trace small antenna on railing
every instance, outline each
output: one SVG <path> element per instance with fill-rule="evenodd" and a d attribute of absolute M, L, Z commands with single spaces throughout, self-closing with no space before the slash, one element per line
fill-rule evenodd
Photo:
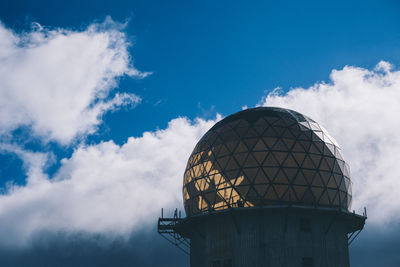
<path fill-rule="evenodd" d="M 163 218 L 163 207 L 161 210 L 161 218 Z"/>

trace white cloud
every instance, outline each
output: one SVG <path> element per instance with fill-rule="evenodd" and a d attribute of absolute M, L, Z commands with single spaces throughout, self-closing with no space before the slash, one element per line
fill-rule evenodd
<path fill-rule="evenodd" d="M 26 162 L 28 170 L 27 186 L 12 187 L 8 193 L 0 196 L 0 245 L 17 246 L 26 244 L 32 234 L 42 231 L 57 231 L 98 233 L 115 235 L 127 235 L 133 230 L 138 231 L 154 223 L 162 207 L 171 209 L 182 206 L 181 188 L 186 162 L 197 141 L 216 121 L 197 120 L 194 124 L 182 117 L 171 121 L 167 129 L 154 132 L 145 132 L 141 138 L 129 138 L 127 142 L 120 147 L 111 141 L 89 146 L 82 146 L 76 149 L 70 158 L 62 160 L 58 173 L 51 180 L 41 170 L 46 162 L 45 155 L 19 150 L 14 147 L 3 148 L 18 153 Z"/>
<path fill-rule="evenodd" d="M 132 94 L 120 94 L 112 98 L 109 93 L 117 86 L 118 78 L 125 75 L 136 77 L 144 77 L 149 73 L 142 73 L 133 67 L 131 58 L 128 52 L 129 43 L 125 35 L 122 31 L 123 26 L 107 18 L 104 23 L 91 25 L 83 31 L 76 31 L 61 29 L 46 29 L 38 24 L 29 32 L 18 34 L 10 30 L 0 23 L 0 135 L 4 135 L 21 126 L 30 126 L 34 136 L 49 140 L 55 140 L 63 144 L 69 144 L 75 137 L 92 133 L 101 122 L 101 115 L 122 105 L 134 105 L 140 102 L 140 98 Z"/>
<path fill-rule="evenodd" d="M 380 62 L 374 70 L 347 66 L 340 70 L 332 70 L 330 83 L 318 83 L 309 88 L 294 88 L 285 94 L 281 94 L 277 91 L 273 92 L 263 99 L 261 105 L 286 107 L 300 112 L 313 118 L 326 128 L 331 135 L 338 141 L 352 170 L 353 190 L 353 207 L 359 211 L 363 206 L 367 206 L 370 223 L 383 223 L 400 219 L 400 210 L 398 190 L 400 190 L 400 119 L 400 71 L 393 70 L 392 66 L 386 62 Z"/>

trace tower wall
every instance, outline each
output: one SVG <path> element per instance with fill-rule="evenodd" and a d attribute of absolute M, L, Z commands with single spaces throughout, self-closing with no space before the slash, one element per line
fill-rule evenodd
<path fill-rule="evenodd" d="M 272 211 L 264 212 L 228 213 L 220 215 L 205 216 L 191 223 L 189 233 L 191 241 L 190 263 L 192 267 L 295 267 L 311 266 L 336 267 L 349 267 L 349 261 L 347 237 L 347 224 L 345 220 L 335 214 L 314 213 L 294 211 L 283 208 Z"/>

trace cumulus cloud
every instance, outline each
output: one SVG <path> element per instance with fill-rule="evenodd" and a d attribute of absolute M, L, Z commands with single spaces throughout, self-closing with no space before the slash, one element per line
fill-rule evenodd
<path fill-rule="evenodd" d="M 36 24 L 31 31 L 22 33 L 15 33 L 0 23 L 0 135 L 4 136 L 21 126 L 29 126 L 34 136 L 42 138 L 46 141 L 53 140 L 63 144 L 69 144 L 75 137 L 93 133 L 101 122 L 101 116 L 106 112 L 125 105 L 134 105 L 140 102 L 140 98 L 133 94 L 126 93 L 122 94 L 110 95 L 111 91 L 117 86 L 118 78 L 125 75 L 140 78 L 145 76 L 149 73 L 143 73 L 134 68 L 128 50 L 130 44 L 122 30 L 124 26 L 107 18 L 103 23 L 91 25 L 84 30 L 79 31 L 60 29 L 48 29 Z"/>
<path fill-rule="evenodd" d="M 353 207 L 359 211 L 365 205 L 369 211 L 370 223 L 383 223 L 400 219 L 400 209 L 398 191 L 400 187 L 400 134 L 400 125 L 399 121 L 400 109 L 400 71 L 396 70 L 387 62 L 381 62 L 372 70 L 357 67 L 347 66 L 340 70 L 333 70 L 330 76 L 331 81 L 327 83 L 318 83 L 308 88 L 294 88 L 285 93 L 276 90 L 266 96 L 260 104 L 267 106 L 278 106 L 293 109 L 311 117 L 325 127 L 328 131 L 339 143 L 352 170 L 353 190 Z"/>
<path fill-rule="evenodd" d="M 28 172 L 27 185 L 11 187 L 7 194 L 0 195 L 0 227 L 1 245 L 16 246 L 27 244 L 32 235 L 41 231 L 49 231 L 99 233 L 114 236 L 128 235 L 131 231 L 138 231 L 154 223 L 162 207 L 170 208 L 182 206 L 181 184 L 186 162 L 197 141 L 216 121 L 198 120 L 192 122 L 184 118 L 177 118 L 170 122 L 167 129 L 144 133 L 142 137 L 128 139 L 126 143 L 120 146 L 111 141 L 89 146 L 79 146 L 69 158 L 62 159 L 59 171 L 50 179 L 41 171 L 46 161 L 45 155 L 19 150 L 21 158 L 26 161 Z M 10 151 L 19 151 L 15 148 L 9 148 Z"/>

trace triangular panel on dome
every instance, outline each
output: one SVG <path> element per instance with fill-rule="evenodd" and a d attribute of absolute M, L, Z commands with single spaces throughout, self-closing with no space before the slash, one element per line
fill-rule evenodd
<path fill-rule="evenodd" d="M 301 166 L 303 162 L 305 157 L 308 154 L 302 153 L 292 152 L 294 153 L 290 153 L 294 156 L 294 158 L 299 166 Z"/>
<path fill-rule="evenodd" d="M 348 190 L 346 188 L 345 182 L 344 178 L 345 179 L 343 176 L 340 184 L 339 187 L 340 190 L 344 191 Z"/>
<path fill-rule="evenodd" d="M 313 194 L 310 188 L 307 188 L 303 195 L 301 202 L 309 204 L 315 204 L 315 199 Z"/>
<path fill-rule="evenodd" d="M 224 170 L 228 164 L 228 163 L 231 158 L 231 156 L 227 156 L 223 157 L 217 158 L 217 162 L 219 165 L 222 171 L 223 170 Z"/>
<path fill-rule="evenodd" d="M 301 171 L 299 171 L 296 176 L 295 180 L 291 182 L 294 184 L 297 185 L 308 185 L 308 183 L 305 177 Z"/>
<path fill-rule="evenodd" d="M 334 174 L 332 175 L 334 176 L 337 187 L 338 188 L 339 188 L 341 183 L 342 183 L 343 177 L 342 175 Z"/>
<path fill-rule="evenodd" d="M 233 157 L 230 157 L 230 159 L 228 163 L 225 167 L 226 172 L 228 170 L 234 170 L 239 168 L 239 166 L 236 161 Z"/>
<path fill-rule="evenodd" d="M 251 151 L 259 139 L 257 138 L 244 138 L 246 139 L 242 139 L 242 140 L 245 144 L 247 147 L 249 151 Z"/>
<path fill-rule="evenodd" d="M 310 143 L 311 140 L 312 142 L 311 131 L 300 131 L 302 132 L 298 135 L 297 140 Z"/>
<path fill-rule="evenodd" d="M 257 192 L 260 196 L 264 196 L 269 185 L 270 184 L 256 184 L 258 185 L 254 185 L 254 187 Z"/>
<path fill-rule="evenodd" d="M 270 123 L 266 122 L 262 117 L 260 118 L 252 125 L 257 126 L 262 126 L 262 127 L 269 124 Z"/>
<path fill-rule="evenodd" d="M 286 176 L 291 184 L 292 182 L 293 184 L 293 180 L 294 181 L 296 177 L 298 172 L 298 168 L 291 168 L 285 167 L 281 169 L 285 172 Z"/>
<path fill-rule="evenodd" d="M 288 202 L 292 202 L 297 201 L 297 197 L 292 188 L 292 187 L 289 186 L 288 190 L 285 193 L 282 197 L 282 200 Z"/>
<path fill-rule="evenodd" d="M 321 196 L 323 194 L 324 190 L 322 187 L 311 187 L 311 189 L 315 199 L 318 200 Z"/>
<path fill-rule="evenodd" d="M 272 154 L 273 153 L 269 153 L 263 163 L 263 166 L 274 167 L 278 167 L 279 165 L 278 161 L 275 158 Z"/>
<path fill-rule="evenodd" d="M 288 167 L 297 167 L 295 168 L 299 167 L 299 166 L 293 156 L 292 153 L 289 153 L 288 156 L 283 164 L 283 166 Z"/>
<path fill-rule="evenodd" d="M 253 129 L 257 132 L 258 136 L 264 135 L 263 134 L 268 127 L 268 124 L 265 123 L 264 125 L 254 126 L 253 125 Z"/>
<path fill-rule="evenodd" d="M 326 147 L 325 151 L 323 152 L 326 154 L 334 156 L 335 154 L 335 147 L 334 145 L 329 143 L 325 143 Z"/>
<path fill-rule="evenodd" d="M 227 125 L 231 127 L 231 128 L 235 128 L 240 122 L 240 120 L 236 120 L 229 122 Z"/>
<path fill-rule="evenodd" d="M 285 194 L 288 189 L 289 186 L 286 184 L 287 185 L 273 184 L 272 187 L 274 187 L 275 190 L 278 195 L 278 198 L 281 199 L 284 194 Z"/>
<path fill-rule="evenodd" d="M 216 194 L 215 190 L 214 192 L 208 192 L 204 194 L 204 198 L 207 202 L 212 204 L 215 203 Z"/>
<path fill-rule="evenodd" d="M 235 177 L 234 175 L 228 177 L 233 177 L 231 178 L 233 179 L 230 179 L 233 186 L 237 186 L 245 183 L 244 182 L 248 183 L 246 182 L 249 180 L 245 180 L 245 175 L 241 170 L 236 176 L 236 178 L 233 178 L 234 177 Z"/>
<path fill-rule="evenodd" d="M 262 165 L 263 162 L 266 158 L 268 154 L 268 151 L 256 151 L 252 152 L 252 154 L 257 161 L 259 165 Z"/>
<path fill-rule="evenodd" d="M 280 136 L 283 138 L 288 140 L 292 140 L 296 139 L 296 137 L 292 132 L 290 128 L 286 128 L 282 135 Z"/>
<path fill-rule="evenodd" d="M 323 171 L 320 170 L 319 172 L 320 174 L 321 179 L 322 177 L 322 181 L 324 184 L 324 186 L 327 186 L 330 178 L 332 174 L 331 172 Z"/>
<path fill-rule="evenodd" d="M 237 186 L 235 189 L 240 195 L 244 197 L 246 196 L 249 189 L 250 189 L 250 185 L 239 185 L 241 186 Z"/>
<path fill-rule="evenodd" d="M 249 129 L 245 134 L 243 137 L 246 138 L 257 138 L 261 135 L 257 133 L 254 129 L 250 128 Z"/>
<path fill-rule="evenodd" d="M 323 179 L 320 174 L 320 173 L 317 172 L 312 182 L 312 186 L 322 187 L 325 186 L 322 180 L 323 180 Z"/>
<path fill-rule="evenodd" d="M 240 141 L 235 150 L 234 153 L 239 153 L 248 152 L 248 149 L 246 145 L 241 141 Z"/>
<path fill-rule="evenodd" d="M 284 184 L 288 184 L 289 182 L 287 178 L 285 173 L 284 173 L 282 169 L 280 169 L 276 175 L 273 181 L 274 185 L 276 183 Z"/>
<path fill-rule="evenodd" d="M 339 147 L 335 146 L 335 157 L 338 159 L 343 160 L 343 157 L 341 151 Z"/>
<path fill-rule="evenodd" d="M 272 187 L 274 186 L 269 186 L 269 187 L 266 191 L 264 197 L 265 200 L 270 200 L 274 201 L 278 199 L 277 193 L 276 193 L 274 188 Z"/>
<path fill-rule="evenodd" d="M 294 136 L 294 139 L 298 139 L 296 138 L 301 135 L 302 131 L 300 131 L 296 124 L 294 125 L 293 125 L 287 129 L 291 132 L 290 133 Z"/>
<path fill-rule="evenodd" d="M 347 207 L 351 207 L 352 200 L 352 196 L 351 195 L 347 195 Z"/>
<path fill-rule="evenodd" d="M 347 205 L 347 194 L 345 192 L 341 191 L 339 191 L 340 202 L 341 206 Z"/>
<path fill-rule="evenodd" d="M 344 178 L 346 189 L 346 191 L 349 192 L 350 180 L 349 178 L 345 177 Z"/>
<path fill-rule="evenodd" d="M 293 153 L 294 152 L 305 153 L 306 151 L 306 150 L 302 144 L 298 141 L 296 141 L 292 148 Z"/>
<path fill-rule="evenodd" d="M 249 153 L 249 154 L 245 162 L 242 167 L 246 168 L 247 167 L 258 167 L 259 165 L 259 164 L 256 160 L 252 154 L 253 153 Z"/>
<path fill-rule="evenodd" d="M 273 150 L 278 151 L 287 151 L 288 149 L 285 144 L 281 139 L 278 139 L 272 148 Z"/>
<path fill-rule="evenodd" d="M 236 127 L 235 130 L 236 134 L 240 137 L 244 137 L 245 136 L 249 129 L 248 127 Z"/>
<path fill-rule="evenodd" d="M 251 186 L 248 191 L 245 199 L 248 200 L 252 200 L 261 199 L 261 198 L 255 189 Z"/>
<path fill-rule="evenodd" d="M 304 186 L 292 185 L 292 189 L 293 188 L 296 195 L 299 201 L 302 199 L 305 192 L 308 187 L 306 186 Z"/>
<path fill-rule="evenodd" d="M 338 188 L 337 184 L 336 183 L 333 175 L 332 175 L 329 180 L 327 186 L 330 188 Z"/>
<path fill-rule="evenodd" d="M 239 142 L 237 141 L 232 141 L 228 142 L 225 144 L 228 149 L 231 153 L 234 152 Z"/>
<path fill-rule="evenodd" d="M 253 148 L 253 151 L 267 151 L 268 149 L 266 145 L 264 143 L 261 138 L 259 139 L 258 140 Z"/>
<path fill-rule="evenodd" d="M 235 126 L 235 128 L 242 127 L 249 127 L 250 125 L 247 121 L 242 119 L 243 120 L 238 121 L 240 122 Z"/>
<path fill-rule="evenodd" d="M 226 144 L 222 144 L 220 147 L 220 150 L 216 153 L 216 157 L 220 157 L 225 156 L 231 153 L 225 145 Z"/>
<path fill-rule="evenodd" d="M 242 166 L 244 163 L 249 153 L 235 153 L 234 155 L 234 159 L 235 157 L 237 164 L 238 162 L 239 166 Z"/>
<path fill-rule="evenodd" d="M 228 183 L 234 185 L 235 182 L 239 175 L 239 170 L 235 170 L 231 171 L 224 171 L 223 174 L 218 176 L 218 174 L 214 175 L 214 181 L 215 179 L 219 179 L 222 181 L 220 182 Z"/>
<path fill-rule="evenodd" d="M 352 183 L 350 180 L 350 184 L 349 182 L 347 193 L 348 192 L 350 195 L 352 191 Z"/>
<path fill-rule="evenodd" d="M 243 168 L 243 171 L 247 179 L 252 183 L 254 183 L 254 180 L 256 176 L 259 169 L 260 168 Z"/>
<path fill-rule="evenodd" d="M 335 198 L 338 193 L 338 190 L 333 189 L 329 189 L 329 187 L 327 190 L 328 196 L 330 200 L 330 201 L 332 205 Z"/>
<path fill-rule="evenodd" d="M 312 142 L 312 143 L 309 148 L 308 152 L 310 153 L 317 154 L 322 154 L 322 153 L 318 148 L 316 144 L 316 142 Z"/>
<path fill-rule="evenodd" d="M 298 123 L 302 126 L 303 126 L 308 129 L 311 129 L 311 127 L 308 121 L 301 121 Z"/>
<path fill-rule="evenodd" d="M 278 135 L 280 137 L 282 136 L 286 129 L 286 127 L 284 128 L 285 127 L 275 126 L 273 127 L 275 131 Z"/>
<path fill-rule="evenodd" d="M 279 137 L 278 133 L 275 131 L 274 127 L 270 127 L 266 129 L 263 134 L 264 137 Z"/>
<path fill-rule="evenodd" d="M 350 175 L 350 167 L 346 162 L 345 164 L 345 169 L 343 174 L 345 174 L 343 175 L 349 177 Z"/>
<path fill-rule="evenodd" d="M 271 183 L 279 170 L 279 168 L 277 167 L 263 167 L 263 171 L 266 177 L 268 178 Z"/>
<path fill-rule="evenodd" d="M 318 154 L 309 154 L 309 156 L 313 162 L 316 167 L 317 169 L 319 165 L 321 160 L 322 156 Z"/>
<path fill-rule="evenodd" d="M 311 169 L 315 169 L 316 167 L 313 162 L 309 156 L 310 155 L 306 155 L 304 160 L 301 166 L 302 168 Z"/>
<path fill-rule="evenodd" d="M 309 185 L 310 184 L 311 184 L 314 177 L 316 173 L 316 171 L 315 170 L 311 170 L 304 169 L 300 170 L 302 171 Z"/>
<path fill-rule="evenodd" d="M 330 205 L 330 203 L 327 191 L 324 191 L 321 196 L 318 202 L 319 204 L 324 205 Z"/>
<path fill-rule="evenodd" d="M 320 170 L 327 171 L 331 171 L 332 169 L 331 165 L 330 167 L 326 159 L 326 156 L 321 162 L 320 166 L 319 167 Z"/>
<path fill-rule="evenodd" d="M 339 159 L 338 161 L 337 159 L 337 163 L 339 164 L 339 167 L 343 174 L 345 173 L 345 167 L 346 163 L 342 160 Z"/>
<path fill-rule="evenodd" d="M 277 117 L 267 116 L 263 118 L 266 120 L 264 121 L 266 121 L 271 125 L 272 125 L 276 122 L 280 120 L 281 119 Z"/>
<path fill-rule="evenodd" d="M 282 166 L 288 155 L 288 152 L 282 152 L 275 151 L 271 152 L 274 156 L 280 166 Z"/>
<path fill-rule="evenodd" d="M 285 123 L 286 119 L 282 118 L 274 122 L 274 126 L 276 127 L 277 126 L 281 127 L 285 127 L 288 125 Z"/>
<path fill-rule="evenodd" d="M 340 206 L 341 205 L 340 200 L 339 193 L 338 191 L 335 197 L 332 202 L 333 205 L 336 206 Z"/>
<path fill-rule="evenodd" d="M 209 178 L 212 182 L 213 180 L 214 185 L 218 187 L 220 184 L 225 182 L 225 180 L 223 176 L 219 173 L 215 173 L 217 174 L 209 175 Z"/>
<path fill-rule="evenodd" d="M 282 142 L 285 144 L 289 151 L 290 150 L 291 150 L 295 142 L 295 140 L 293 139 L 286 138 L 282 138 Z"/>
<path fill-rule="evenodd" d="M 314 122 L 310 122 L 310 126 L 312 130 L 317 131 L 321 131 L 321 129 L 318 124 L 319 123 Z"/>
<path fill-rule="evenodd" d="M 237 139 L 237 133 L 231 129 L 230 129 L 226 131 L 224 131 L 219 133 L 219 138 L 223 140 L 225 141 L 223 142 L 227 142 L 228 141 Z"/>
<path fill-rule="evenodd" d="M 310 141 L 299 140 L 298 139 L 296 143 L 299 143 L 303 148 L 305 152 L 308 152 L 310 147 L 311 143 Z"/>
<path fill-rule="evenodd" d="M 313 131 L 314 134 L 312 136 L 313 141 L 318 142 L 323 142 L 323 132 L 321 131 Z"/>
<path fill-rule="evenodd" d="M 268 148 L 270 150 L 272 150 L 273 147 L 278 140 L 278 138 L 274 137 L 264 137 L 263 140 L 265 144 Z"/>
<path fill-rule="evenodd" d="M 222 139 L 219 135 L 212 144 L 210 141 L 208 148 L 205 150 L 209 150 L 212 146 L 215 146 L 223 144 L 225 141 L 226 140 Z"/>
<path fill-rule="evenodd" d="M 259 169 L 253 181 L 255 185 L 256 184 L 265 184 L 270 182 L 269 180 L 261 169 Z"/>

